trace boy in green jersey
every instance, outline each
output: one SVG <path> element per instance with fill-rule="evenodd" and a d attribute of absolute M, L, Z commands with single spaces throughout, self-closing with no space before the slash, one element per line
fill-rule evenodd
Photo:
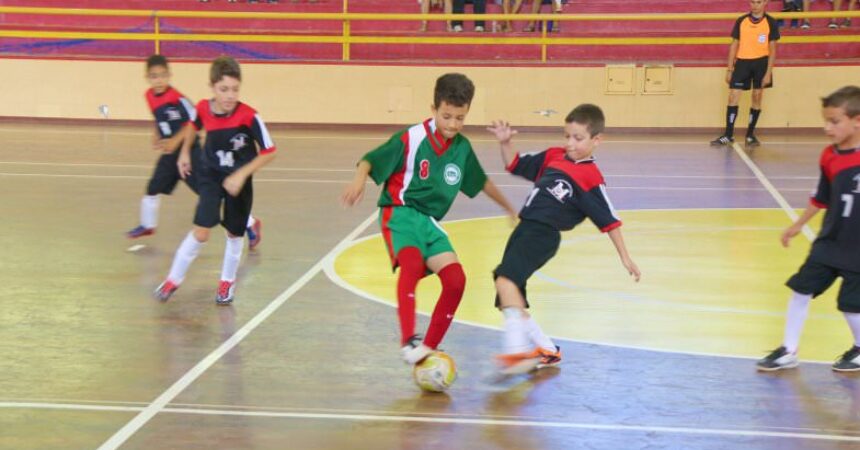
<path fill-rule="evenodd" d="M 448 329 L 464 292 L 465 275 L 446 233 L 438 223 L 448 211 L 459 191 L 472 198 L 483 191 L 512 217 L 516 218 L 516 211 L 486 175 L 473 151 L 469 140 L 460 134 L 474 94 L 474 84 L 463 74 L 449 73 L 437 79 L 431 118 L 398 132 L 385 143 L 363 156 L 357 167 L 355 178 L 342 194 L 342 202 L 352 207 L 363 195 L 368 175 L 377 184 L 385 184 L 379 199 L 381 229 L 393 267 L 401 267 L 397 286 L 398 312 L 401 329 L 402 358 L 408 363 L 415 365 L 436 349 Z M 442 285 L 442 292 L 433 312 L 426 337 L 415 334 L 415 290 L 419 280 L 429 271 L 438 274 Z"/>

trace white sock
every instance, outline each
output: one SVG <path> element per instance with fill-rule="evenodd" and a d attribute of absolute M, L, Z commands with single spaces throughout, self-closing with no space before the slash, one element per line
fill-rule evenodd
<path fill-rule="evenodd" d="M 160 199 L 158 195 L 151 196 L 147 195 L 141 199 L 140 218 L 140 225 L 146 228 L 157 228 L 158 214 Z"/>
<path fill-rule="evenodd" d="M 796 353 L 799 345 L 800 338 L 804 323 L 808 313 L 809 304 L 812 298 L 810 295 L 793 292 L 792 296 L 789 301 L 787 309 L 783 345 L 789 353 Z"/>
<path fill-rule="evenodd" d="M 224 259 L 222 269 L 221 280 L 233 282 L 235 279 L 238 268 L 242 255 L 244 242 L 242 237 L 238 237 L 232 238 L 228 236 L 226 240 Z"/>
<path fill-rule="evenodd" d="M 556 351 L 555 343 L 544 333 L 536 322 L 532 316 L 525 320 L 527 334 L 531 341 L 536 345 L 547 350 L 554 352 Z"/>
<path fill-rule="evenodd" d="M 246 228 L 250 228 L 251 227 L 254 225 L 256 221 L 254 217 L 250 214 L 249 214 L 247 223 Z"/>
<path fill-rule="evenodd" d="M 854 340 L 854 345 L 860 347 L 860 313 L 843 313 L 844 316 L 852 332 Z"/>
<path fill-rule="evenodd" d="M 504 308 L 502 312 L 505 318 L 504 323 L 503 352 L 506 354 L 527 352 L 533 349 L 527 333 L 526 322 L 522 316 L 521 311 L 517 308 Z"/>
<path fill-rule="evenodd" d="M 183 282 L 188 269 L 190 265 L 198 255 L 203 243 L 197 241 L 192 232 L 189 232 L 177 250 L 168 277 L 169 280 L 178 285 Z"/>

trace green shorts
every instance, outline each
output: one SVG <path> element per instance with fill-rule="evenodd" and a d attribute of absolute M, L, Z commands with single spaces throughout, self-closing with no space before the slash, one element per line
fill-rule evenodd
<path fill-rule="evenodd" d="M 383 237 L 394 269 L 398 266 L 396 256 L 400 250 L 406 247 L 417 247 L 425 260 L 433 256 L 447 252 L 455 252 L 449 240 L 448 236 L 435 219 L 413 208 L 406 206 L 388 206 L 380 208 L 379 219 Z"/>

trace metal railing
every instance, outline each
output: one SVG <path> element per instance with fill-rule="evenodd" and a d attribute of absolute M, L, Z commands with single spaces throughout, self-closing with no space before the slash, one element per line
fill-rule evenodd
<path fill-rule="evenodd" d="M 392 44 L 535 45 L 541 48 L 541 62 L 547 62 L 547 46 L 562 45 L 580 46 L 589 45 L 681 45 L 728 44 L 731 38 L 710 36 L 686 37 L 568 37 L 547 35 L 547 23 L 554 21 L 568 22 L 587 21 L 676 21 L 735 20 L 741 13 L 601 14 L 429 14 L 349 13 L 347 0 L 343 0 L 343 13 L 305 13 L 145 10 L 90 9 L 25 7 L 0 7 L 0 13 L 80 16 L 144 17 L 153 19 L 153 32 L 141 31 L 117 32 L 45 31 L 21 29 L 0 29 L 0 37 L 10 38 L 111 40 L 124 41 L 152 41 L 155 53 L 160 53 L 162 41 L 197 41 L 279 43 L 342 44 L 342 61 L 350 61 L 350 45 L 355 44 Z M 351 33 L 351 23 L 359 21 L 406 21 L 418 22 L 425 21 L 471 20 L 500 21 L 519 20 L 535 21 L 542 23 L 540 37 L 508 36 L 496 33 L 477 36 L 419 36 L 390 33 L 382 36 L 356 35 Z M 312 34 L 208 34 L 163 32 L 160 22 L 165 18 L 260 19 L 333 21 L 342 23 L 340 35 Z M 780 44 L 809 43 L 860 43 L 860 34 L 841 34 L 834 35 L 785 36 L 780 40 Z M 825 11 L 801 13 L 770 13 L 776 19 L 853 18 L 860 17 L 860 11 Z"/>

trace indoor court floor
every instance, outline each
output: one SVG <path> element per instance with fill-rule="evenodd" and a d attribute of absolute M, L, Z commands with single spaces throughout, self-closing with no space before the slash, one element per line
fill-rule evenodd
<path fill-rule="evenodd" d="M 759 136 L 765 144 L 754 150 L 709 147 L 710 135 L 609 135 L 595 153 L 632 256 L 644 274 L 638 285 L 627 276 L 609 240 L 587 222 L 564 236 L 559 254 L 528 284 L 533 314 L 562 347 L 565 359 L 559 367 L 500 382 L 494 380 L 492 358 L 501 346 L 501 316 L 493 307 L 492 269 L 499 261 L 511 226 L 488 197 L 459 198 L 444 222 L 468 276 L 466 294 L 442 348 L 456 359 L 460 377 L 446 394 L 421 393 L 399 356 L 394 284 L 376 222 L 377 187 L 370 185 L 362 203 L 348 210 L 337 201 L 360 155 L 382 142 L 399 127 L 271 127 L 279 157 L 255 177 L 254 214 L 264 222 L 260 249 L 243 257 L 234 305 L 220 308 L 214 302 L 224 243 L 216 232 L 169 303 L 158 303 L 150 294 L 167 274 L 175 249 L 189 229 L 196 197 L 183 185 L 162 201 L 158 234 L 132 242 L 123 233 L 137 224 L 140 198 L 157 156 L 150 150 L 148 125 L 82 125 L 0 122 L 0 188 L 2 303 L 0 318 L 0 448 L 5 449 L 568 449 L 860 449 L 860 378 L 832 372 L 828 364 L 853 343 L 831 292 L 814 301 L 802 340 L 799 369 L 773 374 L 756 373 L 754 362 L 781 342 L 784 309 L 790 291 L 782 284 L 804 260 L 811 239 L 801 234 L 784 250 L 778 240 L 817 183 L 817 158 L 826 143 L 821 133 Z M 529 184 L 504 173 L 497 145 L 480 127 L 466 130 L 486 171 L 517 207 L 529 193 Z M 562 142 L 559 131 L 522 131 L 514 143 L 520 151 L 541 150 Z M 435 277 L 427 277 L 419 289 L 419 329 L 425 326 L 439 287 Z"/>

